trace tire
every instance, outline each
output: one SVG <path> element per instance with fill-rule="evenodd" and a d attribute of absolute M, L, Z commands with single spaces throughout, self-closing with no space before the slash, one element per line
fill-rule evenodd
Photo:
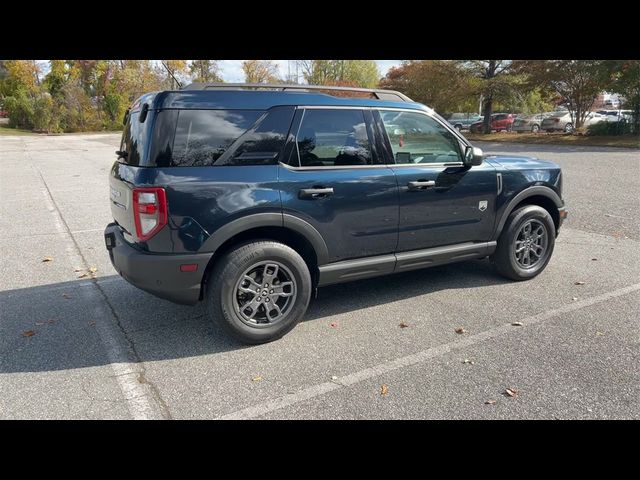
<path fill-rule="evenodd" d="M 564 132 L 567 133 L 571 133 L 573 130 L 573 125 L 571 123 L 567 123 L 564 128 Z"/>
<path fill-rule="evenodd" d="M 455 126 L 454 128 L 459 132 L 463 131 L 462 130 L 462 125 L 458 125 L 460 124 L 456 125 Z"/>
<path fill-rule="evenodd" d="M 295 250 L 281 243 L 264 240 L 241 245 L 230 251 L 218 260 L 210 274 L 206 287 L 206 301 L 207 314 L 230 335 L 241 342 L 249 344 L 260 344 L 279 339 L 295 327 L 307 310 L 312 290 L 312 282 L 309 270 L 304 260 Z M 266 313 L 267 305 L 278 308 Z M 252 293 L 254 289 L 261 289 L 260 294 Z M 273 284 L 269 285 L 268 277 L 273 279 Z M 255 312 L 251 305 L 256 305 Z"/>
<path fill-rule="evenodd" d="M 532 133 L 538 133 L 540 129 L 539 125 L 535 124 L 532 127 Z"/>
<path fill-rule="evenodd" d="M 500 274 L 510 279 L 518 281 L 527 280 L 533 278 L 542 272 L 548 264 L 554 250 L 556 233 L 554 222 L 548 211 L 538 205 L 525 205 L 510 214 L 499 238 L 496 250 L 490 259 Z M 532 240 L 536 235 L 531 235 L 527 245 L 526 240 L 526 224 L 532 225 L 530 232 L 540 232 L 544 229 L 545 239 Z M 516 252 L 516 241 L 520 248 L 524 247 L 524 251 L 520 253 L 518 258 Z M 526 250 L 528 245 L 532 245 L 528 254 Z M 527 255 L 530 265 L 526 266 Z"/>

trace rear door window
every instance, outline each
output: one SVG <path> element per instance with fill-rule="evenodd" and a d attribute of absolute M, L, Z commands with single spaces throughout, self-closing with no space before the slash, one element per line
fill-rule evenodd
<path fill-rule="evenodd" d="M 355 109 L 309 109 L 304 112 L 302 121 L 296 137 L 299 162 L 300 167 L 327 167 L 369 165 L 373 164 L 371 144 L 363 111 Z"/>
<path fill-rule="evenodd" d="M 215 164 L 235 141 L 254 125 L 265 112 L 256 110 L 183 110 L 179 112 L 172 152 L 172 166 L 210 166 Z"/>

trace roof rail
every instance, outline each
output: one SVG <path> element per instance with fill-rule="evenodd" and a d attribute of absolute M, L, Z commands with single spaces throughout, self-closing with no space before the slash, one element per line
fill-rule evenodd
<path fill-rule="evenodd" d="M 413 102 L 410 98 L 400 92 L 391 90 L 336 86 L 314 85 L 280 84 L 243 83 L 193 83 L 184 87 L 183 90 L 211 90 L 215 89 L 226 90 L 253 89 L 258 89 L 279 90 L 284 91 L 288 90 L 309 91 L 325 90 L 336 91 L 347 91 L 364 93 L 368 93 L 377 99 L 382 100 Z"/>

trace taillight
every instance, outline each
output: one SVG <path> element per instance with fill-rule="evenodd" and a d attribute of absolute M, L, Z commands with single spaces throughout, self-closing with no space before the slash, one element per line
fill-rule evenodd
<path fill-rule="evenodd" d="M 133 211 L 137 237 L 143 241 L 147 240 L 157 233 L 167 222 L 167 209 L 166 194 L 164 188 L 134 188 L 133 193 Z"/>

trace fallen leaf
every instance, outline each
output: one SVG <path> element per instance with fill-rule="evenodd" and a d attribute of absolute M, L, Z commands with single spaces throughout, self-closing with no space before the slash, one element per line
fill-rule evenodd
<path fill-rule="evenodd" d="M 576 297 L 572 297 L 572 301 L 576 301 L 579 299 Z"/>
<path fill-rule="evenodd" d="M 410 326 L 407 323 L 403 322 L 402 321 L 399 325 L 400 328 L 406 328 Z"/>
<path fill-rule="evenodd" d="M 79 272 L 83 270 L 82 268 L 76 268 L 75 267 L 74 272 Z"/>
<path fill-rule="evenodd" d="M 596 335 L 599 336 L 605 335 L 604 334 L 604 333 L 599 331 L 596 331 Z"/>
<path fill-rule="evenodd" d="M 331 379 L 333 381 L 337 380 L 339 378 L 336 376 L 332 376 Z"/>
<path fill-rule="evenodd" d="M 263 380 L 264 379 L 260 376 L 256 376 L 251 379 L 252 382 L 258 382 Z"/>
<path fill-rule="evenodd" d="M 47 256 L 49 257 L 44 257 L 42 260 L 43 263 L 48 262 L 49 262 L 53 261 L 53 257 L 51 257 Z"/>
<path fill-rule="evenodd" d="M 381 387 L 380 395 L 387 395 L 388 393 L 388 386 L 383 384 Z"/>
<path fill-rule="evenodd" d="M 497 403 L 497 401 L 492 399 L 490 400 L 488 400 L 484 402 L 487 405 L 493 405 Z"/>
<path fill-rule="evenodd" d="M 463 334 L 467 332 L 463 327 L 459 327 L 455 329 L 455 333 L 459 334 Z"/>
<path fill-rule="evenodd" d="M 598 261 L 598 259 L 597 258 L 593 258 L 590 260 L 594 261 Z"/>
<path fill-rule="evenodd" d="M 339 325 L 335 322 L 331 322 L 333 323 L 330 323 L 330 326 L 334 328 L 335 328 Z"/>
<path fill-rule="evenodd" d="M 512 322 L 511 325 L 514 326 L 521 326 L 525 325 L 521 322 L 517 321 L 516 322 Z"/>
<path fill-rule="evenodd" d="M 504 392 L 505 395 L 510 397 L 514 397 L 518 395 L 518 391 L 515 389 L 510 388 L 506 388 Z"/>
<path fill-rule="evenodd" d="M 91 267 L 87 270 L 91 273 L 93 273 L 97 272 L 97 267 Z"/>
<path fill-rule="evenodd" d="M 84 273 L 83 274 L 78 276 L 77 278 L 85 278 L 89 275 L 85 273 Z"/>
<path fill-rule="evenodd" d="M 36 322 L 35 324 L 36 326 L 40 326 L 45 325 L 45 322 Z"/>
<path fill-rule="evenodd" d="M 469 359 L 464 359 L 462 363 L 464 364 L 468 364 L 473 365 L 475 364 L 475 362 Z"/>
<path fill-rule="evenodd" d="M 577 281 L 573 284 L 576 285 L 583 285 L 586 283 L 583 281 Z"/>
<path fill-rule="evenodd" d="M 62 297 L 66 299 L 70 299 L 72 297 L 69 294 L 65 293 L 64 294 L 63 292 Z"/>
<path fill-rule="evenodd" d="M 47 323 L 51 325 L 55 324 L 56 322 L 57 321 L 53 319 L 49 319 Z"/>
<path fill-rule="evenodd" d="M 95 321 L 91 321 L 87 323 L 89 324 L 87 325 L 94 326 L 95 326 L 96 322 Z"/>
<path fill-rule="evenodd" d="M 22 333 L 22 336 L 27 337 L 31 337 L 35 335 L 35 331 L 31 330 L 27 330 Z"/>

